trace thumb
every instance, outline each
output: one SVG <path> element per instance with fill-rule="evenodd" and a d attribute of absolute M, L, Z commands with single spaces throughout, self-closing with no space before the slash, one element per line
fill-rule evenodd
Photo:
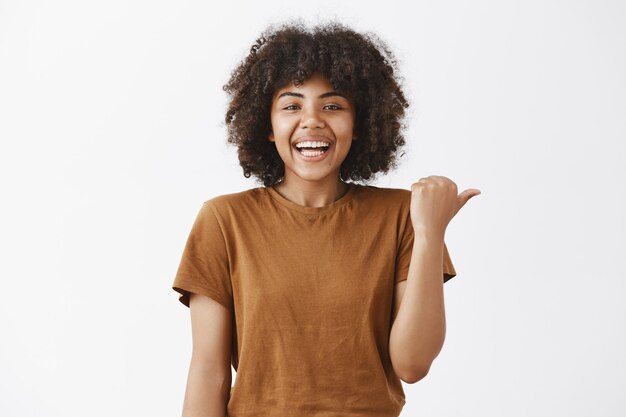
<path fill-rule="evenodd" d="M 481 191 L 478 189 L 467 189 L 460 193 L 457 197 L 460 204 L 459 209 L 463 207 L 467 202 L 471 198 L 481 194 Z"/>

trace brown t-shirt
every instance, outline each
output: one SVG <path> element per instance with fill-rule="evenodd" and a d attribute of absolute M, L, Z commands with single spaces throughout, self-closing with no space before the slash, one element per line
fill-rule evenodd
<path fill-rule="evenodd" d="M 397 417 L 406 401 L 401 382 L 391 366 L 388 347 L 394 290 L 394 284 L 407 278 L 413 243 L 413 229 L 410 217 L 410 190 L 350 184 L 349 189 L 339 200 L 322 207 L 305 207 L 286 199 L 271 187 L 259 187 L 236 193 L 217 196 L 204 202 L 192 227 L 173 285 L 182 303 L 189 307 L 189 292 L 207 295 L 233 312 L 233 346 L 231 362 L 237 373 L 227 406 L 228 417 L 270 416 L 325 417 L 348 416 Z M 457 275 L 444 243 L 443 282 Z"/>

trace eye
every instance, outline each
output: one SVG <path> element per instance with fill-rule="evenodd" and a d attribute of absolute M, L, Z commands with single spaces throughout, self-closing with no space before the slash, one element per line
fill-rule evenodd
<path fill-rule="evenodd" d="M 297 107 L 297 105 L 291 105 L 287 106 L 283 109 L 288 110 L 296 110 L 294 109 L 293 108 L 293 107 Z"/>
<path fill-rule="evenodd" d="M 341 109 L 338 105 L 332 104 L 330 104 L 324 107 L 334 107 L 334 108 L 330 110 L 339 110 Z"/>

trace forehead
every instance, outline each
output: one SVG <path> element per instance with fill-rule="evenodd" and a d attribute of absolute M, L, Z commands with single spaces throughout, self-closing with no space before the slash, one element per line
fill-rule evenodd
<path fill-rule="evenodd" d="M 320 73 L 314 73 L 312 76 L 304 80 L 302 84 L 298 86 L 291 82 L 277 89 L 274 96 L 277 97 L 286 92 L 294 92 L 307 95 L 306 94 L 310 92 L 323 93 L 335 91 L 327 77 Z"/>

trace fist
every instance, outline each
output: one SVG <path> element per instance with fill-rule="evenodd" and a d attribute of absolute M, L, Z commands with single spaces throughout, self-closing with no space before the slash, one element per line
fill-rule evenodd
<path fill-rule="evenodd" d="M 410 212 L 412 224 L 416 234 L 430 235 L 439 237 L 443 237 L 450 221 L 466 203 L 470 198 L 480 194 L 480 190 L 476 189 L 468 189 L 457 195 L 457 186 L 453 181 L 446 177 L 442 176 L 429 176 L 419 180 L 411 185 L 411 197 Z"/>

